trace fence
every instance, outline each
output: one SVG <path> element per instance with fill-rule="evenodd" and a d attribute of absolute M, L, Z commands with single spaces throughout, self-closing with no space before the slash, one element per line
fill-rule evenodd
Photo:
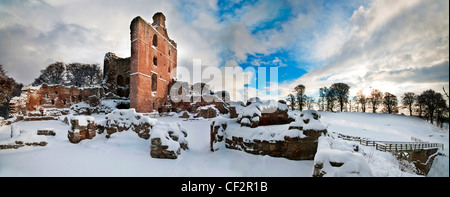
<path fill-rule="evenodd" d="M 390 151 L 408 151 L 421 150 L 429 148 L 439 148 L 444 149 L 444 144 L 440 143 L 433 143 L 425 142 L 417 138 L 412 137 L 413 142 L 409 142 L 389 141 L 379 141 L 371 140 L 364 138 L 346 135 L 345 135 L 338 133 L 338 138 L 341 138 L 345 140 L 354 141 L 359 141 L 361 145 L 370 146 L 376 147 L 376 150 L 385 151 L 383 152 Z"/>

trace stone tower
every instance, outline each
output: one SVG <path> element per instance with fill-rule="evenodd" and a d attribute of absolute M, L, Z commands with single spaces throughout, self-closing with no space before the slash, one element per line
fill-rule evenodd
<path fill-rule="evenodd" d="M 153 17 L 153 24 L 147 22 L 139 16 L 133 19 L 130 26 L 131 34 L 131 63 L 130 86 L 130 107 L 135 108 L 137 112 L 145 113 L 157 110 L 167 102 L 167 96 L 169 92 L 169 84 L 177 77 L 177 44 L 169 38 L 165 24 L 166 17 L 162 13 L 158 12 Z"/>

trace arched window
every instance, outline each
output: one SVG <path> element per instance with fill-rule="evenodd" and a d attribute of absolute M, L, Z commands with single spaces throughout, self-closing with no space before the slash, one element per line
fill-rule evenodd
<path fill-rule="evenodd" d="M 152 74 L 151 80 L 152 78 L 152 83 L 151 90 L 153 91 L 157 91 L 157 78 L 158 78 L 156 74 Z"/>
<path fill-rule="evenodd" d="M 153 65 L 157 66 L 157 58 L 156 55 L 153 59 Z"/>
<path fill-rule="evenodd" d="M 171 72 L 171 68 L 169 64 L 168 69 L 168 73 L 170 73 Z"/>
<path fill-rule="evenodd" d="M 118 75 L 117 78 L 117 85 L 120 86 L 124 86 L 124 79 L 122 75 Z"/>
<path fill-rule="evenodd" d="M 157 44 L 158 40 L 156 33 L 153 37 L 153 42 L 152 40 L 153 46 L 157 47 L 158 42 Z"/>

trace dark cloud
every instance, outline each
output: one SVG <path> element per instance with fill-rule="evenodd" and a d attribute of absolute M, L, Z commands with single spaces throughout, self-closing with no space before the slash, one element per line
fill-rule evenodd
<path fill-rule="evenodd" d="M 104 46 L 105 42 L 101 38 L 95 31 L 90 30 L 75 24 L 56 23 L 53 28 L 45 32 L 18 24 L 15 24 L 0 30 L 0 49 L 1 63 L 4 64 L 13 77 L 19 81 L 25 83 L 30 83 L 39 75 L 39 71 L 47 65 L 57 61 L 62 61 L 68 63 L 74 62 L 101 63 L 105 50 L 97 46 Z"/>
<path fill-rule="evenodd" d="M 364 76 L 363 81 L 388 81 L 393 82 L 399 84 L 408 83 L 412 84 L 419 83 L 429 83 L 444 82 L 449 80 L 449 61 L 444 61 L 444 62 L 427 67 L 417 68 L 410 68 L 398 70 L 388 71 L 369 72 Z"/>

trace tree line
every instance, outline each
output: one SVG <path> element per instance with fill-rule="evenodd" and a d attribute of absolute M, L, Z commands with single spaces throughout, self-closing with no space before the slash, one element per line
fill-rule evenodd
<path fill-rule="evenodd" d="M 335 112 L 335 110 L 344 111 L 352 111 L 352 108 L 359 112 L 365 112 L 370 110 L 372 113 L 376 113 L 380 111 L 384 113 L 395 114 L 399 114 L 399 108 L 403 108 L 408 109 L 410 116 L 417 116 L 421 118 L 424 118 L 432 123 L 436 122 L 441 128 L 443 123 L 448 121 L 448 116 L 449 108 L 443 94 L 442 94 L 431 89 L 423 91 L 421 94 L 417 95 L 412 92 L 406 92 L 399 98 L 395 95 L 389 92 L 383 92 L 377 89 L 372 89 L 369 95 L 365 95 L 363 90 L 358 91 L 356 95 L 352 98 L 349 98 L 350 85 L 343 83 L 335 83 L 328 87 L 321 87 L 319 90 L 319 97 L 316 103 L 314 98 L 305 95 L 306 86 L 300 84 L 295 87 L 292 93 L 287 96 L 287 101 L 292 111 L 296 108 L 301 111 L 306 108 L 313 109 L 315 103 L 319 108 L 319 110 Z M 448 101 L 449 99 L 449 94 L 443 89 Z"/>
<path fill-rule="evenodd" d="M 103 77 L 99 64 L 94 64 L 74 63 L 66 64 L 62 62 L 56 62 L 49 65 L 44 69 L 40 71 L 40 76 L 36 78 L 32 84 L 34 86 L 45 84 L 53 85 L 58 84 L 67 85 L 71 85 L 81 87 L 96 85 L 101 84 Z"/>
<path fill-rule="evenodd" d="M 16 82 L 13 78 L 8 76 L 2 65 L 0 65 L 0 117 L 4 117 L 6 119 L 8 118 L 9 102 L 13 97 L 18 96 L 21 94 L 21 90 L 23 86 L 23 84 Z"/>
<path fill-rule="evenodd" d="M 342 112 L 348 100 L 350 86 L 344 83 L 334 83 L 331 87 L 327 88 L 327 87 L 320 88 L 319 93 L 319 99 L 317 102 L 320 110 L 333 111 L 337 103 L 339 106 Z M 296 105 L 301 112 L 305 107 L 312 110 L 315 102 L 315 98 L 309 97 L 305 94 L 306 87 L 301 84 L 295 87 L 293 93 L 289 94 L 287 100 L 290 104 L 292 111 Z"/>

